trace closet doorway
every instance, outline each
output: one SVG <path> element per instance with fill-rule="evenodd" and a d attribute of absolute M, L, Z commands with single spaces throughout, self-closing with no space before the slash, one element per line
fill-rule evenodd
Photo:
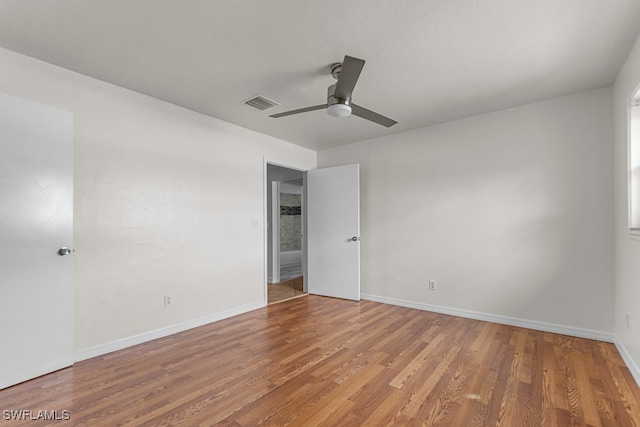
<path fill-rule="evenodd" d="M 277 165 L 267 163 L 267 246 L 268 250 L 267 293 L 268 304 L 300 296 L 306 295 L 306 286 L 304 278 L 305 264 L 305 217 L 304 213 L 305 199 L 305 187 L 304 172 Z"/>

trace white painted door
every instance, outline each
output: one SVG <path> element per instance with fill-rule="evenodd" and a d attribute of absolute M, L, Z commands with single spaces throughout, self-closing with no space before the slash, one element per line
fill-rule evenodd
<path fill-rule="evenodd" d="M 72 114 L 64 111 L 0 93 L 0 389 L 70 365 L 73 361 L 72 256 L 61 256 L 58 252 L 61 247 L 72 247 L 72 205 L 73 193 L 72 170 Z"/>
<path fill-rule="evenodd" d="M 360 248 L 359 201 L 359 164 L 311 170 L 307 172 L 307 252 L 308 260 L 307 269 L 308 293 L 354 300 L 360 300 Z"/>

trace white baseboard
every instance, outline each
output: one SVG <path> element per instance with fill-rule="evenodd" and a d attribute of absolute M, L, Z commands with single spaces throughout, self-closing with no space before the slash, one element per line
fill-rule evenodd
<path fill-rule="evenodd" d="M 622 342 L 616 334 L 614 343 L 627 367 L 632 375 L 637 384 L 640 386 L 640 368 L 634 360 Z"/>
<path fill-rule="evenodd" d="M 613 343 L 615 340 L 615 334 L 606 332 L 574 327 L 518 318 L 454 308 L 447 307 L 411 301 L 374 295 L 368 294 L 361 294 L 362 299 L 394 305 L 461 317 L 490 322 L 542 331 Z"/>
<path fill-rule="evenodd" d="M 261 301 L 217 313 L 151 331 L 88 348 L 74 351 L 74 361 L 77 362 L 102 355 L 129 347 L 184 331 L 218 321 L 254 310 L 265 306 L 265 301 Z"/>

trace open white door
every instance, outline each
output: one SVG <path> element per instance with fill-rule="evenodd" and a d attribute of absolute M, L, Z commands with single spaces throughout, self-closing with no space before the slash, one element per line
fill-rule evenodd
<path fill-rule="evenodd" d="M 0 234 L 2 243 L 0 249 L 0 389 L 50 372 L 71 365 L 73 361 L 72 259 L 70 250 L 60 250 L 72 244 L 73 199 L 72 164 L 72 114 L 64 111 L 0 93 Z"/>
<path fill-rule="evenodd" d="M 354 300 L 360 300 L 360 258 L 359 189 L 359 165 L 348 165 L 307 171 L 307 254 L 308 258 L 307 273 L 308 293 Z"/>

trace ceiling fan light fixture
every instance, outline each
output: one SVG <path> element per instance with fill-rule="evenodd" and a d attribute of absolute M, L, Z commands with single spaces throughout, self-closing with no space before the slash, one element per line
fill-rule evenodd
<path fill-rule="evenodd" d="M 345 118 L 351 115 L 352 110 L 350 106 L 345 104 L 336 103 L 328 106 L 327 108 L 327 112 L 329 116 L 340 118 Z"/>

